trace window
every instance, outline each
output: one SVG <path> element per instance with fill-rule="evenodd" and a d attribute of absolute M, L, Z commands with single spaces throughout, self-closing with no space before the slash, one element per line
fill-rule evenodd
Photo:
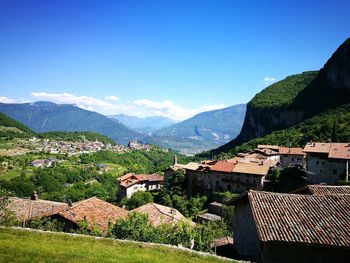
<path fill-rule="evenodd" d="M 320 170 L 320 173 L 322 173 L 322 170 Z"/>
<path fill-rule="evenodd" d="M 324 165 L 325 164 L 322 160 L 322 165 Z"/>
<path fill-rule="evenodd" d="M 231 191 L 231 185 L 229 183 L 227 186 L 227 191 Z"/>
<path fill-rule="evenodd" d="M 337 173 L 337 169 L 333 169 L 333 174 L 336 175 Z"/>
<path fill-rule="evenodd" d="M 316 161 L 316 164 L 319 164 L 319 161 Z"/>

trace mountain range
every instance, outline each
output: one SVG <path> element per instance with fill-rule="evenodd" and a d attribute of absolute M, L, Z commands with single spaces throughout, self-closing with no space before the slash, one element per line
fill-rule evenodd
<path fill-rule="evenodd" d="M 8 104 L 0 103 L 0 111 L 12 118 L 24 124 L 37 133 L 43 133 L 53 131 L 87 131 L 96 132 L 108 137 L 121 144 L 126 144 L 133 139 L 141 142 L 154 144 L 162 147 L 169 148 L 188 154 L 193 154 L 217 147 L 227 142 L 238 134 L 242 124 L 245 113 L 245 105 L 238 105 L 222 109 L 200 113 L 189 119 L 175 124 L 173 120 L 162 117 L 150 117 L 142 119 L 135 117 L 123 115 L 112 116 L 108 117 L 98 113 L 82 109 L 74 105 L 66 104 L 56 104 L 51 102 L 39 101 L 40 102 L 18 104 L 12 103 Z M 129 125 L 127 128 L 122 122 Z M 114 119 L 118 116 L 121 120 Z"/>
<path fill-rule="evenodd" d="M 112 120 L 104 115 L 94 112 L 85 110 L 73 105 L 67 104 L 57 104 L 50 102 L 33 102 L 35 103 L 9 104 L 0 103 L 0 112 L 4 113 L 8 116 L 24 124 L 34 131 L 38 133 L 53 131 L 90 131 L 99 133 L 108 137 L 121 144 L 126 144 L 131 140 L 135 139 L 138 140 L 144 137 L 140 134 L 127 128 L 117 121 Z"/>
<path fill-rule="evenodd" d="M 191 118 L 164 128 L 154 132 L 153 136 L 147 139 L 156 144 L 168 148 L 174 149 L 186 154 L 193 154 L 217 147 L 231 140 L 237 136 L 241 129 L 245 114 L 246 108 L 246 104 L 237 105 L 217 110 L 199 113 Z"/>

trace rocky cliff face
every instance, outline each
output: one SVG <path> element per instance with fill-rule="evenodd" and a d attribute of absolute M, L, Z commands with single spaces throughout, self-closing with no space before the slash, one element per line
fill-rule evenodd
<path fill-rule="evenodd" d="M 250 102 L 247 106 L 247 110 L 243 126 L 241 131 L 237 138 L 224 145 L 217 149 L 213 150 L 214 154 L 228 151 L 234 147 L 252 139 L 266 135 L 274 131 L 286 128 L 294 125 L 313 115 L 318 114 L 328 109 L 336 107 L 345 103 L 350 102 L 350 39 L 347 39 L 336 51 L 319 72 L 316 78 L 310 83 L 305 86 L 295 97 L 292 102 L 287 105 L 272 108 L 264 107 L 260 107 Z"/>

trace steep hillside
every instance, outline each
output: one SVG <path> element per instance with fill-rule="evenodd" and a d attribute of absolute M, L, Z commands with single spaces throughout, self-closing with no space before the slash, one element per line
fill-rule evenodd
<path fill-rule="evenodd" d="M 186 153 L 195 153 L 221 145 L 236 137 L 241 128 L 245 114 L 246 105 L 241 104 L 221 109 L 200 113 L 189 119 L 159 130 L 154 133 L 153 142 L 164 147 L 176 149 Z"/>
<path fill-rule="evenodd" d="M 7 136 L 11 135 L 15 137 L 27 137 L 35 135 L 35 132 L 34 132 L 29 128 L 21 123 L 9 117 L 3 113 L 0 112 L 0 137 Z"/>
<path fill-rule="evenodd" d="M 135 131 L 145 133 L 151 133 L 162 128 L 169 126 L 175 123 L 175 121 L 169 118 L 164 117 L 160 116 L 153 116 L 141 118 L 139 117 L 126 115 L 124 114 L 115 114 L 117 115 L 113 115 L 107 116 L 114 119 L 116 119 L 121 123 L 127 127 Z"/>
<path fill-rule="evenodd" d="M 218 154 L 222 152 L 226 152 L 243 143 L 252 139 L 264 136 L 274 131 L 281 130 L 297 124 L 313 116 L 335 108 L 350 101 L 350 39 L 347 39 L 336 51 L 319 72 L 305 72 L 301 74 L 292 76 L 270 86 L 255 96 L 247 105 L 247 111 L 242 129 L 236 139 L 211 152 L 214 154 Z"/>
<path fill-rule="evenodd" d="M 133 139 L 139 139 L 141 136 L 137 133 L 128 129 L 123 125 L 104 116 L 95 112 L 84 110 L 73 105 L 59 104 L 48 102 L 34 102 L 36 103 L 12 104 L 8 104 L 0 103 L 0 111 L 20 122 L 22 122 L 36 132 L 61 131 L 90 131 L 99 133 L 111 138 L 117 142 L 122 144 L 126 144 Z"/>

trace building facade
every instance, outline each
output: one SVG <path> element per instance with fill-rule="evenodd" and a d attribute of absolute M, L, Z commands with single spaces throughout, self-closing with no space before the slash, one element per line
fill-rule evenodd
<path fill-rule="evenodd" d="M 306 153 L 306 164 L 308 181 L 313 184 L 323 182 L 329 184 L 335 184 L 338 180 L 347 180 L 349 173 L 350 147 L 350 143 L 330 143 L 310 142 L 306 144 L 306 145 L 303 151 Z"/>
<path fill-rule="evenodd" d="M 164 181 L 164 177 L 157 174 L 138 174 L 130 173 L 120 177 L 118 180 L 119 181 L 118 196 L 121 198 L 125 197 L 130 198 L 135 192 L 140 191 L 146 191 L 159 190 L 163 185 Z"/>

